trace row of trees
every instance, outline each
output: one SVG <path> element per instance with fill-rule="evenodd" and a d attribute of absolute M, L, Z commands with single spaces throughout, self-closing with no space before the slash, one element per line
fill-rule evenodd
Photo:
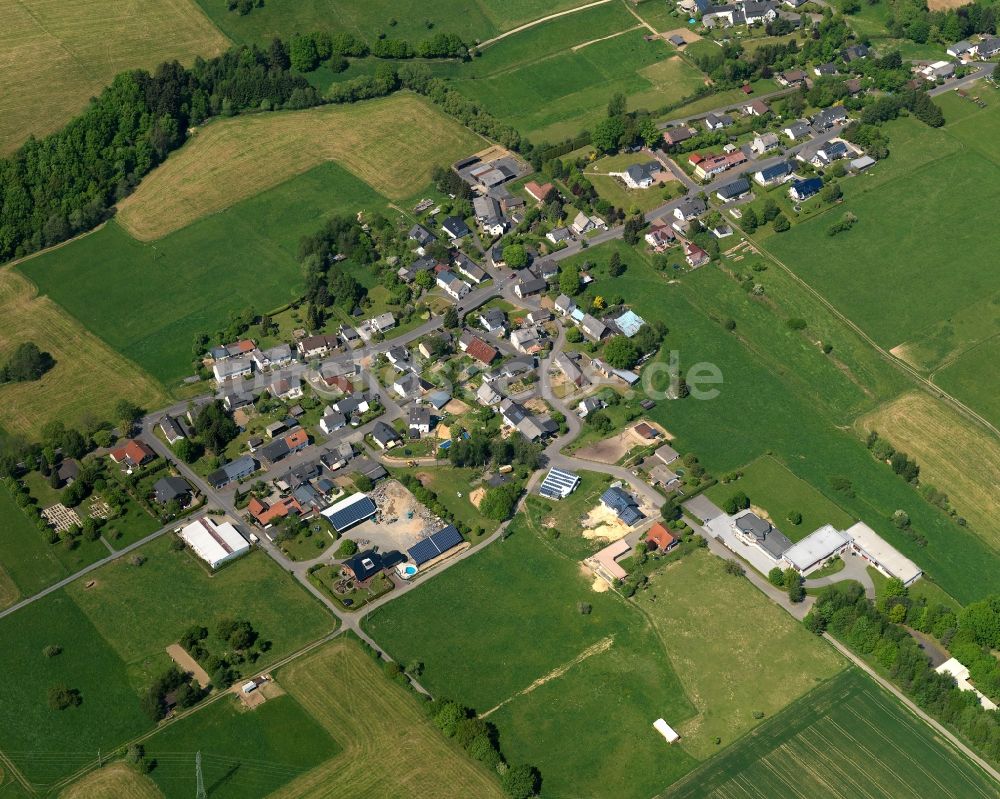
<path fill-rule="evenodd" d="M 442 58 L 469 58 L 468 47 L 457 34 L 438 32 L 414 45 L 405 40 L 380 36 L 370 43 L 348 32 L 331 33 L 322 31 L 309 34 L 294 34 L 290 41 L 290 53 L 291 65 L 300 72 L 312 72 L 323 62 L 330 62 L 331 67 L 338 71 L 347 67 L 346 57 L 364 57 L 369 55 L 383 59 Z"/>
<path fill-rule="evenodd" d="M 878 606 L 865 599 L 863 588 L 855 583 L 840 584 L 825 590 L 805 620 L 807 627 L 817 633 L 828 631 L 863 656 L 876 664 L 919 705 L 942 722 L 953 727 L 992 762 L 1000 762 L 1000 719 L 995 712 L 983 709 L 974 693 L 959 690 L 952 677 L 937 673 L 915 639 L 900 625 L 904 623 L 919 629 L 940 632 L 942 641 L 950 643 L 967 658 L 974 653 L 958 645 L 965 641 L 984 647 L 1000 642 L 1000 598 L 993 597 L 964 610 L 957 629 L 944 627 L 955 620 L 954 612 L 945 606 L 910 600 L 899 581 L 885 589 Z M 988 690 L 1000 690 L 1000 682 L 991 682 L 991 675 L 978 673 Z M 974 662 L 980 668 L 978 657 Z"/>

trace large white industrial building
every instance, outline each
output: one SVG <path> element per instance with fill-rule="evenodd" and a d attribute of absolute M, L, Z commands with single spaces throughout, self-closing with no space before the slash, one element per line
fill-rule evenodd
<path fill-rule="evenodd" d="M 250 544 L 229 521 L 217 522 L 210 517 L 204 516 L 189 523 L 178 534 L 194 552 L 214 570 L 224 563 L 236 558 L 249 551 Z"/>

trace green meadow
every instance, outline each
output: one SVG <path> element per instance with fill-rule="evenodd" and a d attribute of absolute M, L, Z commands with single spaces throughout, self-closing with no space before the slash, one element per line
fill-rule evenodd
<path fill-rule="evenodd" d="M 667 748 L 650 726 L 655 719 L 664 717 L 680 723 L 695 712 L 648 621 L 614 594 L 593 592 L 578 563 L 550 548 L 518 518 L 510 536 L 372 614 L 364 622 L 365 630 L 399 662 L 423 661 L 425 668 L 420 682 L 435 696 L 446 696 L 470 705 L 499 726 L 501 749 L 514 762 L 535 763 L 544 775 L 545 796 L 596 795 L 613 783 L 619 797 L 647 797 L 695 766 L 695 760 L 679 747 Z M 592 611 L 585 615 L 578 610 L 578 602 L 590 603 Z"/>
<path fill-rule="evenodd" d="M 140 708 L 139 695 L 171 662 L 165 650 L 192 624 L 199 623 L 211 629 L 224 616 L 247 619 L 271 646 L 254 668 L 261 668 L 332 630 L 335 621 L 265 554 L 254 552 L 211 575 L 188 551 L 171 551 L 168 539 L 161 538 L 140 550 L 147 560 L 139 567 L 126 560 L 112 563 L 0 620 L 0 666 L 8 678 L 0 684 L 0 748 L 34 783 L 50 783 L 97 759 L 98 749 L 106 753 L 125 741 L 152 728 L 152 723 Z M 80 691 L 82 704 L 60 711 L 49 707 L 48 691 L 59 684 Z M 59 654 L 48 658 L 42 650 L 51 644 L 62 648 Z"/>
<path fill-rule="evenodd" d="M 889 469 L 874 461 L 852 427 L 858 415 L 897 395 L 907 385 L 898 372 L 862 345 L 829 311 L 802 297 L 802 287 L 787 283 L 773 264 L 753 278 L 765 287 L 765 299 L 756 299 L 715 265 L 667 282 L 676 273 L 657 273 L 646 256 L 620 243 L 588 249 L 578 260 L 605 261 L 616 246 L 629 268 L 615 280 L 613 299 L 622 296 L 648 321 L 660 319 L 669 329 L 661 359 L 671 350 L 677 351 L 682 371 L 702 362 L 716 365 L 724 377 L 714 398 L 659 402 L 649 414 L 675 436 L 681 452 L 692 450 L 716 476 L 738 469 L 770 452 L 794 474 L 830 498 L 851 517 L 862 519 L 922 567 L 946 590 L 964 603 L 1000 589 L 1000 573 L 995 550 L 925 501 Z M 911 517 L 912 527 L 928 540 L 922 547 L 896 529 L 889 520 L 896 509 L 905 509 Z M 784 323 L 802 307 L 814 307 L 809 327 L 799 334 Z M 821 339 L 834 341 L 833 358 L 822 353 L 812 324 L 825 331 Z M 612 295 L 599 279 L 589 287 L 588 294 Z M 730 333 L 722 324 L 727 318 L 737 323 Z"/>
<path fill-rule="evenodd" d="M 192 372 L 192 341 L 199 332 L 212 334 L 223 326 L 230 315 L 248 308 L 264 313 L 302 295 L 303 277 L 295 256 L 299 238 L 316 230 L 325 218 L 339 212 L 352 212 L 360 207 L 383 207 L 386 200 L 335 163 L 327 163 L 152 243 L 137 242 L 113 221 L 94 233 L 25 263 L 21 269 L 39 286 L 40 293 L 47 294 L 101 338 L 164 383 L 172 383 Z"/>

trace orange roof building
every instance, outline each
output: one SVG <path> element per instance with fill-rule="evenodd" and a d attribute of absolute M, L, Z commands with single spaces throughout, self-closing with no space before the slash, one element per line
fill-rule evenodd
<path fill-rule="evenodd" d="M 544 199 L 553 188 L 553 184 L 549 183 L 541 184 L 541 185 L 534 181 L 530 181 L 525 184 L 525 189 L 529 195 L 539 202 L 542 202 Z"/>
<path fill-rule="evenodd" d="M 123 445 L 110 451 L 109 456 L 115 463 L 124 464 L 130 467 L 134 467 L 139 466 L 155 458 L 155 453 L 149 446 L 140 440 L 133 439 L 128 441 Z"/>
<path fill-rule="evenodd" d="M 656 522 L 647 533 L 646 538 L 646 542 L 650 550 L 657 549 L 663 552 L 668 551 L 677 545 L 678 541 L 660 522 Z"/>

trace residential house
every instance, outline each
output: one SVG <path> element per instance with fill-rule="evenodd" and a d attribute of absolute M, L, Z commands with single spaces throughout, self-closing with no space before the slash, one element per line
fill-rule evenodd
<path fill-rule="evenodd" d="M 80 470 L 80 465 L 77 460 L 70 458 L 64 458 L 55 470 L 60 487 L 68 486 L 73 484 L 79 476 Z"/>
<path fill-rule="evenodd" d="M 182 507 L 188 506 L 192 496 L 192 488 L 183 478 L 176 476 L 166 476 L 156 481 L 153 486 L 154 500 L 162 506 L 175 501 Z"/>
<path fill-rule="evenodd" d="M 159 423 L 159 427 L 165 438 L 168 444 L 172 445 L 178 441 L 186 437 L 184 431 L 177 419 L 166 414 Z"/>
<path fill-rule="evenodd" d="M 809 178 L 807 179 L 794 181 L 789 190 L 790 197 L 795 200 L 800 201 L 810 198 L 819 192 L 823 186 L 823 182 L 821 178 Z"/>
<path fill-rule="evenodd" d="M 526 280 L 522 279 L 514 285 L 513 290 L 516 296 L 521 299 L 541 292 L 547 290 L 547 282 L 539 277 Z"/>
<path fill-rule="evenodd" d="M 662 224 L 654 224 L 644 235 L 645 242 L 657 252 L 661 252 L 669 248 L 677 240 L 673 230 L 669 226 Z"/>
<path fill-rule="evenodd" d="M 498 201 L 491 196 L 476 196 L 473 201 L 473 205 L 476 221 L 485 233 L 493 237 L 502 235 L 506 229 L 507 223 L 502 210 Z"/>
<path fill-rule="evenodd" d="M 702 180 L 722 173 L 747 162 L 748 158 L 742 151 L 738 149 L 730 153 L 719 155 L 712 155 L 702 158 L 695 166 L 694 175 Z"/>
<path fill-rule="evenodd" d="M 594 341 L 599 341 L 608 335 L 609 331 L 606 325 L 601 321 L 589 314 L 585 314 L 579 326 L 584 335 Z"/>
<path fill-rule="evenodd" d="M 552 183 L 539 184 L 535 181 L 529 181 L 524 186 L 525 190 L 532 198 L 538 202 L 542 202 L 554 188 Z"/>
<path fill-rule="evenodd" d="M 343 428 L 347 425 L 347 417 L 342 413 L 337 411 L 329 406 L 320 420 L 319 426 L 325 434 L 330 435 Z"/>
<path fill-rule="evenodd" d="M 509 399 L 505 399 L 498 405 L 504 423 L 521 433 L 526 438 L 530 441 L 536 440 L 546 434 L 546 428 L 533 416 L 527 413 L 524 408 L 517 403 Z"/>
<path fill-rule="evenodd" d="M 498 351 L 477 336 L 466 330 L 462 334 L 459 340 L 459 345 L 460 349 L 471 357 L 487 365 L 491 363 L 498 355 Z"/>
<path fill-rule="evenodd" d="M 328 354 L 338 346 L 339 340 L 337 336 L 331 335 L 319 334 L 305 337 L 298 342 L 297 347 L 298 351 L 306 358 L 312 358 L 324 356 Z"/>
<path fill-rule="evenodd" d="M 629 338 L 635 336 L 645 323 L 643 318 L 631 310 L 626 310 L 613 319 L 613 324 L 621 334 Z"/>
<path fill-rule="evenodd" d="M 489 277 L 488 273 L 480 266 L 473 261 L 465 254 L 460 251 L 455 256 L 453 263 L 457 271 L 477 285 Z"/>
<path fill-rule="evenodd" d="M 699 267 L 709 262 L 710 258 L 709 254 L 693 242 L 690 242 L 685 245 L 685 258 L 691 267 Z"/>
<path fill-rule="evenodd" d="M 460 217 L 454 216 L 448 216 L 442 223 L 442 228 L 447 235 L 452 241 L 456 241 L 470 235 L 471 232 L 464 220 Z"/>
<path fill-rule="evenodd" d="M 259 370 L 284 366 L 288 364 L 292 361 L 292 348 L 288 343 L 283 343 L 263 351 L 254 350 L 251 356 Z"/>
<path fill-rule="evenodd" d="M 389 348 L 386 352 L 386 359 L 399 371 L 406 371 L 409 367 L 411 359 L 409 352 L 405 346 L 397 345 Z"/>
<path fill-rule="evenodd" d="M 756 99 L 743 104 L 741 107 L 742 112 L 747 116 L 764 116 L 770 113 L 770 108 L 766 103 L 758 99 Z"/>
<path fill-rule="evenodd" d="M 395 380 L 393 384 L 393 389 L 403 400 L 418 397 L 421 393 L 421 383 L 419 378 L 414 372 L 407 372 Z"/>
<path fill-rule="evenodd" d="M 732 522 L 732 529 L 739 541 L 751 545 L 755 545 L 772 559 L 777 562 L 785 552 L 792 546 L 792 542 L 768 521 L 759 517 L 754 513 L 749 511 L 736 517 Z"/>
<path fill-rule="evenodd" d="M 558 352 L 553 360 L 555 365 L 568 381 L 578 388 L 588 384 L 589 382 L 575 361 L 566 352 Z"/>
<path fill-rule="evenodd" d="M 776 82 L 787 87 L 798 87 L 804 85 L 807 80 L 807 75 L 803 70 L 796 69 L 794 70 L 788 70 L 778 73 L 775 77 Z"/>
<path fill-rule="evenodd" d="M 529 267 L 528 271 L 535 276 L 546 281 L 551 281 L 558 277 L 559 270 L 558 265 L 552 258 L 546 258 L 537 261 Z"/>
<path fill-rule="evenodd" d="M 842 59 L 847 63 L 867 57 L 871 51 L 866 44 L 857 44 L 843 49 L 840 54 Z"/>
<path fill-rule="evenodd" d="M 572 232 L 566 227 L 557 227 L 546 233 L 546 238 L 555 245 L 564 242 L 572 241 Z"/>
<path fill-rule="evenodd" d="M 571 225 L 573 232 L 578 236 L 590 231 L 596 229 L 596 226 L 589 216 L 579 211 Z"/>
<path fill-rule="evenodd" d="M 254 396 L 250 391 L 239 389 L 227 393 L 222 396 L 223 407 L 230 412 L 252 405 L 254 401 Z"/>
<path fill-rule="evenodd" d="M 497 405 L 504 399 L 503 395 L 496 390 L 490 383 L 484 380 L 476 392 L 476 398 L 483 406 L 493 406 Z"/>
<path fill-rule="evenodd" d="M 498 335 L 505 335 L 507 321 L 505 313 L 499 308 L 493 307 L 484 311 L 479 314 L 479 320 L 480 324 L 487 333 Z"/>
<path fill-rule="evenodd" d="M 542 349 L 542 343 L 535 328 L 525 328 L 512 331 L 510 338 L 511 343 L 517 351 L 526 354 L 534 354 L 538 352 Z"/>
<path fill-rule="evenodd" d="M 290 378 L 280 377 L 269 384 L 267 389 L 274 398 L 286 401 L 301 398 L 304 394 L 301 382 L 299 378 Z"/>
<path fill-rule="evenodd" d="M 794 169 L 793 165 L 788 162 L 783 162 L 762 170 L 758 170 L 754 175 L 754 180 L 759 184 L 766 187 L 777 185 L 786 181 L 793 175 Z"/>
<path fill-rule="evenodd" d="M 339 374 L 326 376 L 322 378 L 324 385 L 331 389 L 336 389 L 345 394 L 349 394 L 353 393 L 355 387 L 351 381 L 346 375 Z"/>
<path fill-rule="evenodd" d="M 408 231 L 408 239 L 415 241 L 421 248 L 426 247 L 437 239 L 434 235 L 420 224 L 416 224 Z"/>
<path fill-rule="evenodd" d="M 244 479 L 257 470 L 258 464 L 254 458 L 248 455 L 236 459 L 218 469 L 207 476 L 207 480 L 213 488 L 220 489 L 232 482 Z"/>
<path fill-rule="evenodd" d="M 822 110 L 812 118 L 812 124 L 815 130 L 822 132 L 828 130 L 838 124 L 844 123 L 847 119 L 847 110 L 842 106 L 833 106 Z"/>
<path fill-rule="evenodd" d="M 662 170 L 661 165 L 656 161 L 648 161 L 650 162 L 632 164 L 623 171 L 625 172 L 609 173 L 612 176 L 621 178 L 627 187 L 634 189 L 644 189 L 650 187 L 654 182 Z"/>
<path fill-rule="evenodd" d="M 247 376 L 251 374 L 253 370 L 253 360 L 248 356 L 238 356 L 215 361 L 213 365 L 213 375 L 216 381 L 221 384 L 226 381 Z"/>
<path fill-rule="evenodd" d="M 722 223 L 710 229 L 712 235 L 719 239 L 725 238 L 733 235 L 734 231 L 727 223 Z"/>
<path fill-rule="evenodd" d="M 750 193 L 750 186 L 749 181 L 745 178 L 740 178 L 732 182 L 721 187 L 716 191 L 716 195 L 719 200 L 723 202 L 731 202 L 744 197 Z"/>
<path fill-rule="evenodd" d="M 688 196 L 684 198 L 674 209 L 674 215 L 678 221 L 689 222 L 696 219 L 708 210 L 707 205 L 701 198 Z"/>
<path fill-rule="evenodd" d="M 585 399 L 580 402 L 577 407 L 577 412 L 580 418 L 584 419 L 592 413 L 604 408 L 606 404 L 603 400 L 596 396 L 592 396 Z"/>
<path fill-rule="evenodd" d="M 564 294 L 560 294 L 555 300 L 554 305 L 556 312 L 563 316 L 570 314 L 576 307 L 576 305 L 572 298 Z"/>
<path fill-rule="evenodd" d="M 721 130 L 734 124 L 732 116 L 725 114 L 718 115 L 713 112 L 706 115 L 704 119 L 704 124 L 707 129 L 711 131 Z"/>
<path fill-rule="evenodd" d="M 758 133 L 753 140 L 751 144 L 751 148 L 753 152 L 759 155 L 776 148 L 779 146 L 779 139 L 776 133 L 770 132 Z"/>
<path fill-rule="evenodd" d="M 810 137 L 812 131 L 808 120 L 798 120 L 787 125 L 783 130 L 784 134 L 794 141 L 806 139 Z"/>
<path fill-rule="evenodd" d="M 838 140 L 834 140 L 825 144 L 817 150 L 812 162 L 817 166 L 824 166 L 828 165 L 834 161 L 849 157 L 851 153 L 846 143 Z"/>
<path fill-rule="evenodd" d="M 686 126 L 679 126 L 667 129 L 663 133 L 663 139 L 668 146 L 676 145 L 691 138 L 695 135 L 695 131 Z"/>
<path fill-rule="evenodd" d="M 144 441 L 137 439 L 130 439 L 123 444 L 111 450 L 108 455 L 113 462 L 121 466 L 128 472 L 145 464 L 155 459 L 156 454 Z"/>
<path fill-rule="evenodd" d="M 356 415 L 367 413 L 372 407 L 371 403 L 374 398 L 370 395 L 366 393 L 359 394 L 345 397 L 332 404 L 332 408 L 350 418 Z"/>
<path fill-rule="evenodd" d="M 616 514 L 618 520 L 627 526 L 632 526 L 645 518 L 639 509 L 638 503 L 633 496 L 618 485 L 612 485 L 602 493 L 600 500 L 603 505 Z"/>
<path fill-rule="evenodd" d="M 408 430 L 410 438 L 418 438 L 422 435 L 426 435 L 430 433 L 432 421 L 430 410 L 426 405 L 414 404 L 409 408 L 408 415 Z"/>
<path fill-rule="evenodd" d="M 393 427 L 382 421 L 377 421 L 373 427 L 371 434 L 373 440 L 378 447 L 383 450 L 387 450 L 397 445 L 400 441 L 400 436 Z"/>
<path fill-rule="evenodd" d="M 651 551 L 668 552 L 680 543 L 660 522 L 656 522 L 646 533 L 646 539 L 647 549 Z"/>
<path fill-rule="evenodd" d="M 438 273 L 436 282 L 449 296 L 456 300 L 460 300 L 471 291 L 471 287 L 463 280 L 453 273 L 447 270 L 444 270 Z"/>
<path fill-rule="evenodd" d="M 440 411 L 444 409 L 447 404 L 451 401 L 452 396 L 447 390 L 439 390 L 432 393 L 427 397 L 427 401 L 435 410 Z"/>
<path fill-rule="evenodd" d="M 404 562 L 406 558 L 397 550 L 392 550 L 382 553 L 377 552 L 373 549 L 368 549 L 355 555 L 342 563 L 342 572 L 360 584 L 366 585 L 375 576 Z"/>
<path fill-rule="evenodd" d="M 949 46 L 946 51 L 948 55 L 954 58 L 959 58 L 968 54 L 972 51 L 973 47 L 971 43 L 967 40 L 963 40 L 961 41 Z"/>
<path fill-rule="evenodd" d="M 951 77 L 955 74 L 956 66 L 952 61 L 936 61 L 920 70 L 920 74 L 929 81 L 934 82 L 940 79 L 945 79 Z"/>
<path fill-rule="evenodd" d="M 839 73 L 835 64 L 829 62 L 816 66 L 813 70 L 815 75 L 819 77 L 833 76 Z"/>
<path fill-rule="evenodd" d="M 210 352 L 211 357 L 215 360 L 221 360 L 247 355 L 255 349 L 255 343 L 251 340 L 246 339 L 231 343 L 227 345 L 213 347 Z"/>
<path fill-rule="evenodd" d="M 396 320 L 394 316 L 391 312 L 385 312 L 369 320 L 368 323 L 373 330 L 379 333 L 384 333 L 396 326 Z"/>

